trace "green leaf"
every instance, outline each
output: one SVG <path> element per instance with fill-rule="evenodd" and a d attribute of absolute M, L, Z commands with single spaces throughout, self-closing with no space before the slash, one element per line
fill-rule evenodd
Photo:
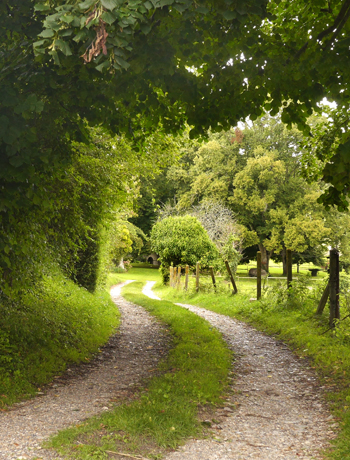
<path fill-rule="evenodd" d="M 110 62 L 107 60 L 95 67 L 96 71 L 97 69 L 100 73 L 101 72 L 105 69 L 108 69 L 110 66 Z"/>
<path fill-rule="evenodd" d="M 142 32 L 146 35 L 151 31 L 151 25 L 149 24 L 141 24 L 141 26 L 140 27 Z"/>
<path fill-rule="evenodd" d="M 189 8 L 185 5 L 175 4 L 174 6 L 174 10 L 175 8 L 178 12 L 182 13 L 188 9 Z"/>
<path fill-rule="evenodd" d="M 83 10 L 86 10 L 96 3 L 96 0 L 85 0 L 84 2 L 80 3 L 79 4 L 79 8 Z"/>
<path fill-rule="evenodd" d="M 15 155 L 9 159 L 9 163 L 13 166 L 15 167 L 19 167 L 23 165 L 23 159 L 19 156 Z"/>
<path fill-rule="evenodd" d="M 153 9 L 153 5 L 150 1 L 146 1 L 144 4 L 145 7 L 149 10 Z"/>
<path fill-rule="evenodd" d="M 76 18 L 72 15 L 65 15 L 61 18 L 62 22 L 68 23 L 66 24 L 69 24 Z"/>
<path fill-rule="evenodd" d="M 174 0 L 160 0 L 159 5 L 160 7 L 169 6 L 167 5 L 172 5 L 174 2 Z"/>
<path fill-rule="evenodd" d="M 112 24 L 117 18 L 113 13 L 106 11 L 101 15 L 101 19 L 108 24 Z"/>
<path fill-rule="evenodd" d="M 58 40 L 55 40 L 54 44 L 64 55 L 68 56 L 72 55 L 72 53 L 68 44 L 68 43 L 60 39 L 56 39 Z"/>
<path fill-rule="evenodd" d="M 36 4 L 34 7 L 34 11 L 46 11 L 50 10 L 50 6 L 46 4 L 40 3 L 41 4 Z"/>
<path fill-rule="evenodd" d="M 115 60 L 120 66 L 126 70 L 130 67 L 130 64 L 126 61 L 120 57 L 119 56 L 115 56 Z"/>
<path fill-rule="evenodd" d="M 52 57 L 54 61 L 55 64 L 60 66 L 61 65 L 60 62 L 57 51 L 55 50 L 51 50 L 49 53 Z"/>
<path fill-rule="evenodd" d="M 42 31 L 39 35 L 40 37 L 47 38 L 53 37 L 55 33 L 52 29 L 46 29 Z"/>
<path fill-rule="evenodd" d="M 113 9 L 118 7 L 118 1 L 116 0 L 101 0 L 101 4 L 107 9 L 112 11 Z"/>
<path fill-rule="evenodd" d="M 65 29 L 61 30 L 59 34 L 61 38 L 62 37 L 68 37 L 72 35 L 73 31 L 73 29 L 71 28 L 67 29 Z"/>
<path fill-rule="evenodd" d="M 235 19 L 237 17 L 236 12 L 232 11 L 224 11 L 222 14 L 225 19 L 230 21 L 231 20 Z"/>
<path fill-rule="evenodd" d="M 77 34 L 73 39 L 74 41 L 78 43 L 80 41 L 86 38 L 87 34 L 86 34 L 85 30 L 82 30 L 77 33 Z"/>
<path fill-rule="evenodd" d="M 198 12 L 202 14 L 206 14 L 210 11 L 209 8 L 202 6 L 200 6 L 196 8 L 196 12 Z"/>
<path fill-rule="evenodd" d="M 39 196 L 35 194 L 34 193 L 33 199 L 33 203 L 37 205 L 39 205 L 41 202 L 41 200 Z"/>
<path fill-rule="evenodd" d="M 40 40 L 38 41 L 37 41 L 33 43 L 33 47 L 35 52 L 37 51 L 36 48 L 41 46 L 42 45 L 47 41 L 45 40 Z"/>

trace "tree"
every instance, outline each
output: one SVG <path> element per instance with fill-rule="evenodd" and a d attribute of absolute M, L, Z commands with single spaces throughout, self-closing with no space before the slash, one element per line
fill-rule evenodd
<path fill-rule="evenodd" d="M 274 251 L 285 254 L 286 248 L 294 251 L 303 252 L 309 247 L 315 247 L 325 240 L 328 232 L 325 226 L 323 212 L 317 204 L 319 193 L 315 187 L 308 186 L 298 173 L 298 166 L 296 162 L 287 163 L 278 158 L 278 154 L 260 149 L 255 149 L 255 158 L 248 159 L 247 165 L 237 174 L 234 180 L 234 194 L 229 200 L 239 220 L 245 227 L 252 237 L 255 232 L 257 242 L 262 255 L 262 265 L 268 272 L 269 259 Z"/>
<path fill-rule="evenodd" d="M 235 219 L 231 210 L 219 202 L 212 200 L 205 200 L 197 205 L 190 208 L 183 209 L 169 203 L 165 204 L 158 212 L 159 220 L 169 217 L 180 216 L 191 216 L 196 218 L 202 225 L 206 231 L 210 239 L 214 244 L 222 259 L 217 261 L 217 268 L 225 273 L 225 261 L 229 262 L 233 273 L 235 273 L 239 262 L 241 258 L 242 246 L 241 227 Z"/>
<path fill-rule="evenodd" d="M 152 229 L 151 236 L 151 243 L 153 250 L 157 253 L 162 264 L 162 275 L 165 282 L 168 276 L 169 267 L 173 262 L 174 266 L 187 264 L 194 267 L 198 261 L 203 266 L 207 267 L 217 259 L 218 253 L 215 246 L 210 240 L 208 235 L 200 223 L 196 218 L 189 216 L 178 216 L 174 217 L 168 217 L 156 223 Z"/>

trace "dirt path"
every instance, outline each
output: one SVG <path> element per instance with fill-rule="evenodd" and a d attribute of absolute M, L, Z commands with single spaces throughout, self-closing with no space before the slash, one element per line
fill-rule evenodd
<path fill-rule="evenodd" d="M 168 455 L 165 460 L 245 460 L 250 459 L 269 460 L 316 459 L 323 458 L 319 451 L 329 445 L 329 440 L 335 437 L 336 423 L 319 395 L 322 391 L 313 372 L 304 361 L 295 356 L 286 345 L 257 331 L 250 326 L 223 315 L 190 305 L 177 304 L 201 316 L 222 332 L 225 339 L 234 352 L 236 357 L 234 368 L 235 376 L 232 396 L 227 399 L 226 408 L 217 412 L 215 422 L 212 426 L 215 434 L 214 440 L 192 440 L 177 451 Z M 143 291 L 145 295 L 158 299 L 152 291 L 153 282 L 148 282 Z"/>
<path fill-rule="evenodd" d="M 40 448 L 40 444 L 51 435 L 64 428 L 82 421 L 87 418 L 102 412 L 132 396 L 133 390 L 154 369 L 167 346 L 168 339 L 157 321 L 141 308 L 126 301 L 120 295 L 121 284 L 111 290 L 112 298 L 122 313 L 121 329 L 113 336 L 95 359 L 88 364 L 71 367 L 62 377 L 58 378 L 35 399 L 15 405 L 10 411 L 0 413 L 0 460 L 41 458 L 47 460 L 57 458 L 54 453 Z"/>

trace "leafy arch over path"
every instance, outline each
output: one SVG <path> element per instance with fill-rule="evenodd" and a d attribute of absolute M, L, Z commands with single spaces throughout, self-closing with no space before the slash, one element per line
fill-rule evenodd
<path fill-rule="evenodd" d="M 197 134 L 209 128 L 215 129 L 228 128 L 248 115 L 254 120 L 265 109 L 275 115 L 283 105 L 282 121 L 290 126 L 294 123 L 306 133 L 310 133 L 307 121 L 313 110 L 319 110 L 318 103 L 325 97 L 336 102 L 348 112 L 349 105 L 348 62 L 350 1 L 332 1 L 319 0 L 311 2 L 280 0 L 219 1 L 163 0 L 96 0 L 53 2 L 38 0 L 35 8 L 44 25 L 40 38 L 33 46 L 42 63 L 49 57 L 66 69 L 76 65 L 78 56 L 83 56 L 89 72 L 94 68 L 104 73 L 102 79 L 113 82 L 113 96 L 126 105 L 154 122 L 160 118 L 169 129 L 179 128 L 185 118 L 194 127 L 193 134 Z M 331 187 L 323 196 L 323 202 L 344 207 L 350 181 L 346 172 L 350 154 L 350 139 L 347 131 L 336 138 L 336 166 L 328 158 L 325 175 Z"/>

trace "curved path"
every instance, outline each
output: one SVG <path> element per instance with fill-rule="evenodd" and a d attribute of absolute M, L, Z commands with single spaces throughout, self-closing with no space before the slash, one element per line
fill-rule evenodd
<path fill-rule="evenodd" d="M 44 459 L 56 459 L 58 455 L 48 450 L 40 449 L 40 444 L 51 435 L 64 428 L 82 421 L 87 418 L 100 413 L 116 404 L 120 404 L 127 397 L 132 397 L 132 389 L 155 368 L 163 352 L 167 347 L 167 338 L 164 330 L 157 321 L 141 308 L 126 301 L 120 295 L 121 284 L 111 289 L 111 294 L 122 315 L 121 327 L 93 361 L 84 365 L 74 366 L 67 370 L 66 374 L 57 379 L 36 398 L 13 406 L 9 412 L 0 412 L 0 459 L 4 460 L 37 458 Z"/>
<path fill-rule="evenodd" d="M 192 440 L 177 451 L 168 455 L 165 460 L 245 460 L 249 459 L 270 460 L 318 459 L 322 458 L 321 450 L 329 445 L 330 439 L 334 438 L 337 425 L 324 403 L 320 394 L 321 390 L 315 374 L 304 361 L 295 356 L 283 343 L 261 333 L 248 325 L 226 316 L 187 304 L 177 304 L 195 313 L 208 321 L 222 333 L 229 346 L 233 349 L 237 360 L 234 366 L 235 375 L 233 393 L 226 401 L 226 407 L 216 413 L 213 425 L 215 435 L 214 439 L 200 440 Z M 155 282 L 148 282 L 143 290 L 144 294 L 160 300 L 151 290 Z"/>

